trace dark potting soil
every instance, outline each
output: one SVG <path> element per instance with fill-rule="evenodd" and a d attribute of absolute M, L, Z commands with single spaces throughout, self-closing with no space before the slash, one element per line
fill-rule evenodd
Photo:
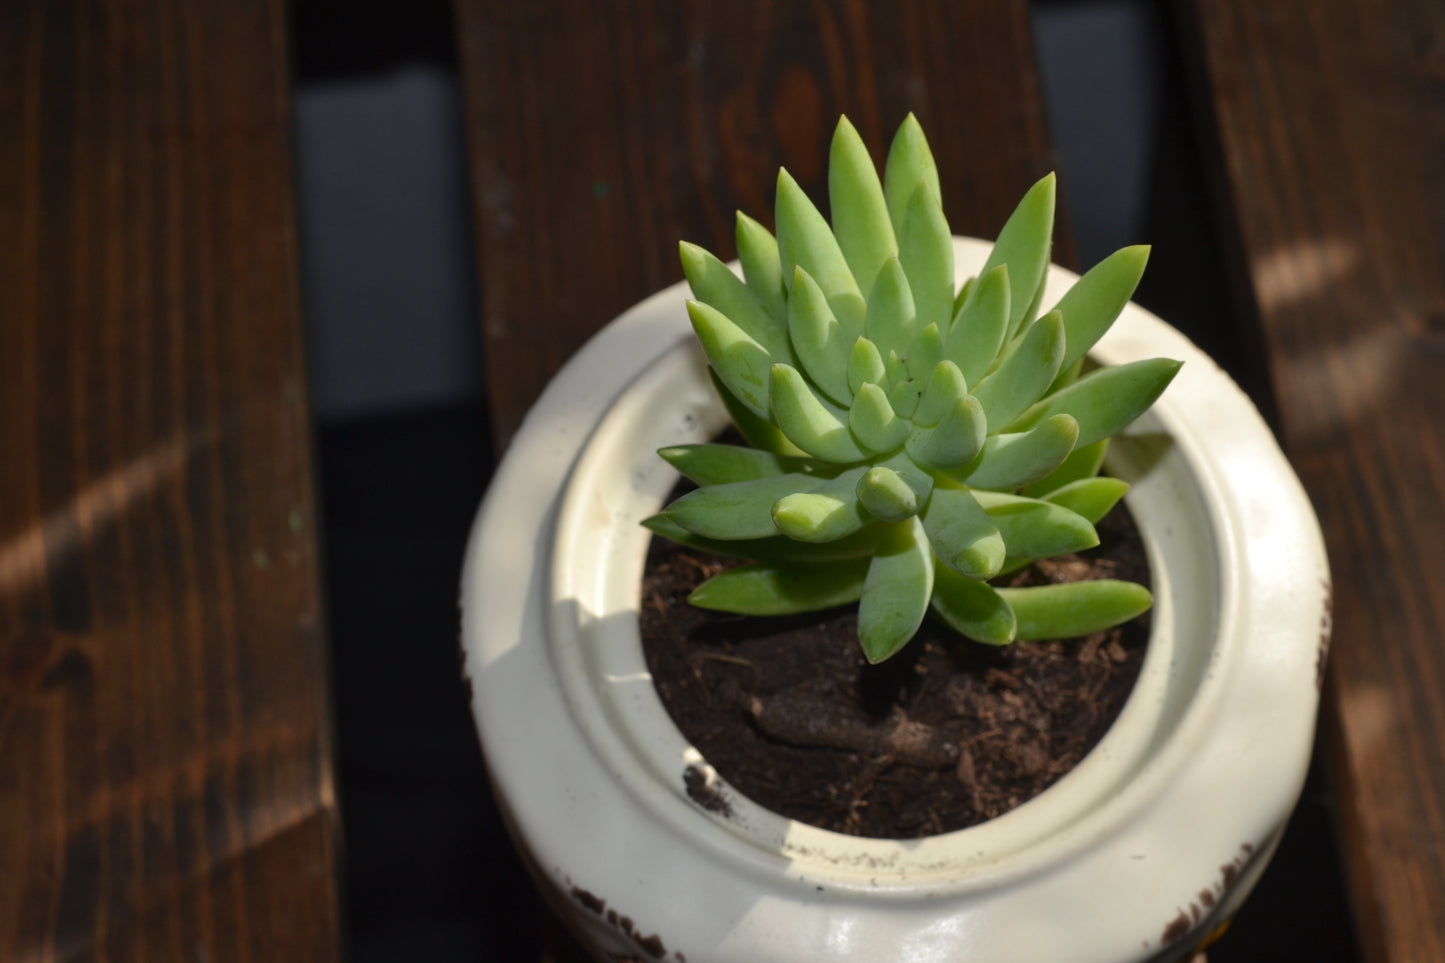
<path fill-rule="evenodd" d="M 1112 725 L 1138 676 L 1148 639 L 1149 613 L 1111 631 L 1069 640 L 1022 642 L 998 648 L 967 641 L 931 617 L 900 654 L 879 666 L 869 666 L 857 646 L 856 605 L 798 616 L 767 618 L 742 617 L 696 609 L 685 601 L 692 588 L 734 562 L 653 538 L 645 569 L 640 619 L 646 658 L 660 697 L 679 728 L 732 788 L 775 812 L 822 828 L 867 837 L 913 838 L 961 829 L 1000 815 L 1042 792 L 1076 765 Z M 1086 553 L 1039 563 L 1012 579 L 1015 586 L 1114 577 L 1149 585 L 1148 563 L 1132 519 L 1122 504 L 1097 526 L 1102 544 Z M 698 773 L 690 772 L 689 793 L 710 809 L 726 810 L 725 798 L 704 792 Z"/>

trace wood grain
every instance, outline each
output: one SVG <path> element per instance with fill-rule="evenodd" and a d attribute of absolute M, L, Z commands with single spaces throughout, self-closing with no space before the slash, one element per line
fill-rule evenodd
<path fill-rule="evenodd" d="M 279 0 L 28 2 L 0 5 L 0 691 L 0 960 L 329 960 L 338 956 L 335 811 L 306 397 L 298 305 L 284 9 Z"/>
<path fill-rule="evenodd" d="M 1021 1 L 967 6 L 942 0 L 894 5 L 859 2 L 811 3 L 585 0 L 541 4 L 494 0 L 456 0 L 476 214 L 485 352 L 496 440 L 504 444 L 548 379 L 586 338 L 628 306 L 681 277 L 676 248 L 679 238 L 700 243 L 727 259 L 734 256 L 734 211 L 740 208 L 769 224 L 777 168 L 785 164 L 819 203 L 825 205 L 827 148 L 839 113 L 850 116 L 879 161 L 896 126 L 910 110 L 918 113 L 941 165 L 944 205 L 955 232 L 993 236 L 1028 185 L 1055 165 L 1048 144 L 1025 4 Z"/>
<path fill-rule="evenodd" d="M 1341 0 L 1264 4 L 1236 0 L 1197 0 L 1187 18 L 1197 39 L 1203 91 L 1214 113 L 1218 178 L 1250 303 L 1262 327 L 1283 442 L 1314 500 L 1326 533 L 1335 580 L 1334 638 L 1326 715 L 1352 899 L 1367 960 L 1400 963 L 1445 960 L 1445 671 L 1445 516 L 1440 507 L 1445 488 L 1445 138 L 1445 7 L 1432 0 Z"/>

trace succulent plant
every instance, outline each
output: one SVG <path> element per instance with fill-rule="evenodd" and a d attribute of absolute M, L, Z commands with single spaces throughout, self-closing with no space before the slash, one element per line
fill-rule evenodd
<path fill-rule="evenodd" d="M 859 601 L 858 632 L 864 655 L 875 664 L 895 654 L 913 637 L 929 609 L 964 636 L 989 644 L 1092 633 L 1123 622 L 1150 607 L 1147 589 L 1112 579 L 1009 589 L 988 584 L 1039 559 L 1090 548 L 1099 542 L 1094 525 L 1124 496 L 1125 482 L 1097 475 L 1110 437 L 1147 409 L 1171 381 L 1180 363 L 1159 358 L 1087 371 L 1085 354 L 1120 314 L 1142 275 L 1149 248 L 1125 247 L 1090 270 L 1047 313 L 1038 314 L 1050 256 L 1055 198 L 1053 174 L 1034 184 L 1006 222 L 981 272 L 956 291 L 952 237 L 941 207 L 938 171 L 920 126 L 910 114 L 892 142 L 881 181 L 853 124 L 841 118 L 830 148 L 829 181 L 832 227 L 785 169 L 778 174 L 775 234 L 740 212 L 736 236 L 743 278 L 699 246 L 683 242 L 680 259 L 695 299 L 686 306 L 719 393 L 748 445 L 696 444 L 663 449 L 659 454 L 698 486 L 643 524 L 678 542 L 749 560 L 709 579 L 689 596 L 695 606 L 753 615 L 794 614 Z"/>

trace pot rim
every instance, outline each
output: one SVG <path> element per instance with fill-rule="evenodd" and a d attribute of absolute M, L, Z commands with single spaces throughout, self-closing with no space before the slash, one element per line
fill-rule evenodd
<path fill-rule="evenodd" d="M 1223 715 L 1240 711 L 1228 698 L 1244 663 L 1252 660 L 1235 602 L 1255 619 L 1324 619 L 1328 583 L 1322 541 L 1300 485 L 1249 400 L 1210 360 L 1160 320 L 1132 304 L 1093 354 L 1107 364 L 1165 353 L 1189 362 L 1149 416 L 1170 430 L 1206 495 L 1218 548 L 1218 591 L 1226 604 L 1218 629 L 1225 641 L 1214 648 L 1196 692 L 1162 744 L 1117 794 L 1058 831 L 969 869 L 960 879 L 897 880 L 822 873 L 813 865 L 736 844 L 736 822 L 727 827 L 675 792 L 641 800 L 620 776 L 616 746 L 602 754 L 612 785 L 604 791 L 630 797 L 605 804 L 660 813 L 671 834 L 696 840 L 695 828 L 706 824 L 724 832 L 703 831 L 707 849 L 721 852 L 748 876 L 786 877 L 785 891 L 800 893 L 819 883 L 836 892 L 931 900 L 1019 888 L 1053 866 L 1075 872 L 1079 863 L 1105 862 L 1152 833 L 1165 797 L 1187 795 L 1210 781 L 1197 772 L 1253 724 Z M 545 610 L 553 576 L 549 562 L 563 479 L 539 485 L 524 466 L 541 455 L 568 475 L 582 465 L 603 410 L 688 334 L 681 306 L 685 288 L 679 284 L 639 304 L 598 335 L 564 368 L 519 432 L 498 471 L 473 531 L 463 581 L 463 646 L 469 665 L 481 667 L 472 704 L 493 779 L 509 787 L 503 800 L 523 840 L 541 853 L 561 856 L 532 812 L 537 791 L 567 791 L 567 779 L 523 777 L 524 790 L 513 782 L 527 760 L 515 747 L 500 687 L 513 684 L 487 671 L 517 651 L 523 628 L 536 629 L 537 604 Z M 1295 762 L 1278 768 L 1263 813 L 1238 814 L 1225 834 L 1259 852 L 1267 848 L 1298 794 L 1308 756 L 1317 691 L 1299 685 L 1302 654 L 1296 638 L 1265 660 L 1291 670 L 1273 697 L 1307 720 L 1286 728 Z M 1254 563 L 1262 508 L 1275 543 L 1285 538 L 1309 585 L 1248 583 L 1233 562 Z M 486 548 L 529 525 L 542 530 L 527 541 L 533 551 L 530 567 L 487 558 Z M 1018 810 L 978 826 L 907 844 L 924 850 L 936 841 L 964 841 L 1048 798 L 1070 780 L 1072 774 Z M 807 844 L 880 851 L 900 841 L 867 841 L 806 826 Z M 566 708 L 571 737 L 596 744 L 595 717 L 577 718 L 574 699 Z M 958 264 L 983 263 L 991 244 L 956 238 Z M 1206 393 L 1204 410 L 1177 405 L 1181 384 Z M 1054 266 L 1048 296 L 1057 297 L 1077 276 Z M 544 659 L 550 671 L 568 674 L 553 645 Z M 1253 488 L 1242 492 L 1236 475 L 1244 467 L 1252 473 Z M 1219 852 L 1201 857 L 1213 869 L 1226 860 Z M 591 366 L 603 359 L 614 366 L 601 375 Z M 1295 496 L 1284 509 L 1277 500 L 1281 492 Z"/>
<path fill-rule="evenodd" d="M 1190 695 L 1184 717 L 1170 726 L 1164 751 L 1148 752 L 1149 726 L 1159 721 L 1147 703 L 1164 700 L 1177 641 L 1166 644 L 1155 631 L 1138 682 L 1115 723 L 1081 762 L 1042 793 L 997 817 L 960 830 L 907 840 L 853 836 L 800 823 L 757 804 L 722 780 L 676 727 L 652 686 L 633 615 L 638 603 L 628 589 L 640 582 L 648 535 L 592 538 L 598 530 L 629 532 L 661 506 L 660 490 L 670 489 L 678 473 L 660 466 L 643 509 L 628 511 L 602 495 L 610 476 L 626 477 L 629 494 L 646 481 L 627 461 L 654 459 L 657 447 L 708 439 L 727 422 L 719 404 L 702 413 L 688 403 L 687 436 L 634 428 L 665 399 L 711 392 L 702 375 L 689 371 L 706 365 L 691 337 L 683 337 L 662 353 L 628 385 L 589 438 L 563 490 L 552 559 L 548 654 L 580 733 L 651 815 L 711 846 L 716 855 L 758 875 L 775 874 L 785 864 L 801 886 L 818 883 L 899 898 L 971 891 L 1007 883 L 1043 870 L 1127 823 L 1159 788 L 1160 780 L 1145 773 L 1166 772 L 1200 740 L 1219 705 L 1222 678 L 1209 672 Z M 706 775 L 708 788 L 727 801 L 724 816 L 681 799 L 682 774 L 690 767 Z M 1238 586 L 1230 567 L 1217 557 L 1208 568 L 1215 580 L 1204 590 L 1222 613 L 1233 610 Z M 1232 543 L 1234 526 L 1220 502 L 1201 497 L 1211 535 Z M 1151 416 L 1143 430 L 1164 429 L 1178 442 L 1187 432 Z M 1231 653 L 1214 648 L 1213 661 L 1228 662 Z M 1217 629 L 1199 636 L 1236 638 Z M 1158 574 L 1153 544 L 1146 546 Z M 1106 790 L 1125 791 L 1101 801 Z M 650 444 L 626 435 L 647 434 Z M 624 625 L 606 625 L 621 615 Z"/>

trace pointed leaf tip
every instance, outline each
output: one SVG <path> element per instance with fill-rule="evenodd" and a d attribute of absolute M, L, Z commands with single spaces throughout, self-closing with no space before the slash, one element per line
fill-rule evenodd
<path fill-rule="evenodd" d="M 1056 205 L 1055 178 L 1052 171 L 1035 183 L 1025 194 L 999 233 L 997 240 L 981 272 L 985 273 L 1001 264 L 1008 264 L 1011 290 L 1008 338 L 1019 331 L 1037 294 L 1042 288 L 1050 257 Z"/>
<path fill-rule="evenodd" d="M 725 264 L 714 255 L 697 245 L 682 241 L 679 248 L 684 273 L 696 299 L 719 312 L 767 351 L 774 361 L 792 361 L 792 353 L 785 324 L 771 312 L 757 294 Z"/>
<path fill-rule="evenodd" d="M 1067 347 L 1062 367 L 1067 368 L 1083 357 L 1115 322 L 1134 293 L 1144 273 L 1150 250 L 1148 246 L 1139 245 L 1122 249 L 1106 257 L 1087 272 L 1063 295 L 1053 310 L 1062 313 Z"/>
<path fill-rule="evenodd" d="M 1172 381 L 1183 362 L 1172 359 L 1153 358 L 1103 368 L 1095 371 L 1071 385 L 1043 398 L 1020 416 L 1007 430 L 1016 431 L 1029 427 L 1054 414 L 1065 413 L 1072 415 L 1079 423 L 1078 447 L 1084 447 L 1111 436 L 1129 424 L 1152 405 Z"/>
<path fill-rule="evenodd" d="M 849 295 L 861 297 L 861 293 L 831 227 L 792 176 L 780 168 L 775 210 L 780 263 L 784 282 L 790 284 L 796 264 L 804 267 L 831 301 L 836 297 Z"/>
<path fill-rule="evenodd" d="M 1043 395 L 1059 371 L 1066 348 L 1063 322 L 1058 312 L 1051 312 L 1028 329 L 1019 341 L 1008 349 L 998 367 L 975 386 L 974 392 L 992 426 L 1005 426 Z"/>
<path fill-rule="evenodd" d="M 807 375 L 835 403 L 846 406 L 852 399 L 848 378 L 849 347 L 852 339 L 836 318 L 822 290 L 803 267 L 799 264 L 794 270 L 791 296 L 788 301 L 788 329 L 794 352 Z"/>
<path fill-rule="evenodd" d="M 902 227 L 898 235 L 898 255 L 914 297 L 920 326 L 936 324 L 945 332 L 951 322 L 955 275 L 951 232 L 935 188 L 921 180 L 905 208 Z"/>
<path fill-rule="evenodd" d="M 990 436 L 985 444 L 981 457 L 964 480 L 970 487 L 994 490 L 1016 490 L 1046 477 L 1061 465 L 1073 450 L 1078 434 L 1078 423 L 1068 414 L 1058 414 L 1044 420 L 1026 432 Z"/>
<path fill-rule="evenodd" d="M 1001 348 L 1007 331 L 1010 308 L 1010 290 L 1007 264 L 1000 264 L 969 285 L 951 323 L 945 343 L 945 355 L 956 363 L 970 384 L 976 383 L 989 371 Z"/>
<path fill-rule="evenodd" d="M 878 348 L 883 355 L 895 354 L 904 358 L 916 332 L 916 307 L 904 269 L 896 257 L 889 257 L 883 263 L 867 299 L 865 334 Z"/>
<path fill-rule="evenodd" d="M 754 291 L 774 318 L 781 320 L 786 317 L 785 289 L 777 243 L 772 233 L 755 220 L 738 210 L 735 233 L 735 241 L 747 286 Z"/>
<path fill-rule="evenodd" d="M 920 183 L 927 184 L 935 196 L 941 197 L 940 181 L 936 165 L 922 128 L 916 118 L 911 113 L 899 127 L 890 146 L 884 173 L 884 191 L 890 218 L 896 236 L 901 235 L 908 205 Z"/>
<path fill-rule="evenodd" d="M 869 291 L 884 260 L 897 254 L 897 245 L 882 187 L 871 157 L 857 129 L 843 116 L 836 127 L 830 150 L 829 165 L 829 191 L 834 233 L 860 291 Z"/>

